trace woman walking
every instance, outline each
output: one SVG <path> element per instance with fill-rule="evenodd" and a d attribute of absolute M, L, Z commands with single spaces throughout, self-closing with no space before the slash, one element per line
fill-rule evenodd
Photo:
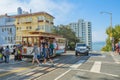
<path fill-rule="evenodd" d="M 34 65 L 35 59 L 40 67 L 40 63 L 37 57 L 37 56 L 39 53 L 39 51 L 36 43 L 35 43 L 33 48 L 33 52 L 32 50 L 31 54 L 34 53 L 33 56 L 32 65 L 33 63 Z"/>

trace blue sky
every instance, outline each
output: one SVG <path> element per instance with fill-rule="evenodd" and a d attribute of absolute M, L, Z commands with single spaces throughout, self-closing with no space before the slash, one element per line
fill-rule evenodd
<path fill-rule="evenodd" d="M 120 0 L 0 0 L 0 14 L 11 13 L 17 12 L 16 11 L 17 7 L 22 7 L 23 10 L 28 11 L 30 10 L 28 9 L 32 9 L 32 12 L 46 11 L 47 12 L 54 16 L 55 18 L 54 23 L 55 21 L 55 25 L 64 24 L 69 24 L 71 22 L 77 22 L 79 18 L 80 19 L 85 19 L 83 20 L 88 21 L 92 22 L 92 33 L 93 37 L 92 38 L 94 42 L 97 41 L 105 41 L 107 36 L 106 36 L 105 32 L 106 28 L 110 25 L 110 15 L 106 14 L 100 14 L 101 11 L 110 12 L 112 13 L 113 21 L 113 26 L 120 24 L 120 18 L 119 13 L 120 15 L 120 8 L 119 10 L 120 4 Z M 11 6 L 8 6 L 9 5 Z"/>

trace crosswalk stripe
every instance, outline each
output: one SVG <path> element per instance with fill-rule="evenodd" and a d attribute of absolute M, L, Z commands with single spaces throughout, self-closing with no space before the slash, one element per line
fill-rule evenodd
<path fill-rule="evenodd" d="M 92 67 L 90 71 L 93 72 L 100 73 L 101 65 L 101 61 L 95 61 L 93 66 Z"/>
<path fill-rule="evenodd" d="M 77 68 L 85 62 L 87 60 L 80 60 L 71 66 L 69 67 L 72 68 Z"/>
<path fill-rule="evenodd" d="M 50 68 L 45 71 L 51 71 L 55 69 L 56 68 Z"/>
<path fill-rule="evenodd" d="M 31 76 L 36 77 L 41 75 L 45 73 L 37 73 Z"/>
<path fill-rule="evenodd" d="M 32 72 L 25 74 L 25 76 L 28 76 L 35 73 L 36 72 Z"/>

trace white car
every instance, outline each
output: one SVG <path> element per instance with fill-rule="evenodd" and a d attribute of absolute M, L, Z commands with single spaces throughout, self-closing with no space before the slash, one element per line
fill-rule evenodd
<path fill-rule="evenodd" d="M 78 54 L 88 55 L 89 53 L 89 49 L 87 45 L 82 43 L 76 43 L 75 50 L 75 55 L 78 56 Z"/>

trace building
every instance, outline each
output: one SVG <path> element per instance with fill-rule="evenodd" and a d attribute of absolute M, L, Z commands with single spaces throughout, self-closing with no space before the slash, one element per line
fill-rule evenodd
<path fill-rule="evenodd" d="M 14 44 L 15 42 L 15 32 L 16 34 L 15 30 L 16 32 L 15 27 L 14 23 L 15 19 L 10 16 L 9 17 L 6 13 L 5 15 L 0 15 L 0 44 Z"/>
<path fill-rule="evenodd" d="M 51 15 L 45 12 L 37 12 L 35 13 L 23 14 L 14 16 L 15 20 L 16 30 L 16 43 L 20 43 L 22 40 L 22 36 L 24 35 L 28 35 L 30 31 L 35 31 L 44 32 L 51 33 L 51 31 L 54 25 L 53 21 L 54 17 Z"/>
<path fill-rule="evenodd" d="M 76 35 L 80 40 L 81 43 L 86 43 L 90 48 L 92 51 L 92 31 L 91 30 L 92 26 L 91 22 L 84 21 L 83 19 L 79 19 L 78 22 L 72 23 L 69 24 L 70 28 L 74 31 Z"/>

